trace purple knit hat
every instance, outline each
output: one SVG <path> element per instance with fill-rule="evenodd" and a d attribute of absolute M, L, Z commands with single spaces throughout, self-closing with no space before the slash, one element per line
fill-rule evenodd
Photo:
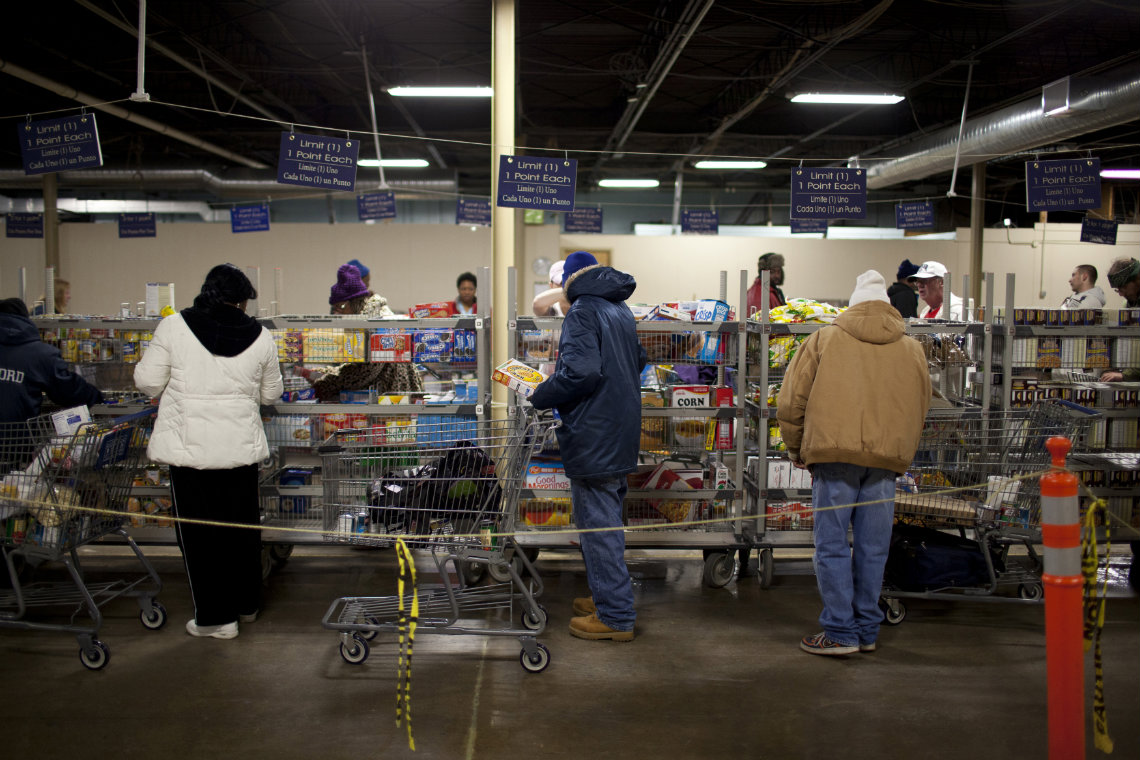
<path fill-rule="evenodd" d="M 354 265 L 344 264 L 339 267 L 337 274 L 337 283 L 330 288 L 329 305 L 351 300 L 355 298 L 368 295 L 370 291 L 364 284 L 359 271 Z"/>

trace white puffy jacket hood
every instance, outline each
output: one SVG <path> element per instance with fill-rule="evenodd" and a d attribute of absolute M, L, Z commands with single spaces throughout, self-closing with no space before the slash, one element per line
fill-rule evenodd
<path fill-rule="evenodd" d="M 136 387 L 153 397 L 161 394 L 158 415 L 147 451 L 151 461 L 200 469 L 227 469 L 259 462 L 268 455 L 268 447 L 260 414 L 260 404 L 271 404 L 280 397 L 283 387 L 275 344 L 269 331 L 262 328 L 244 350 L 230 356 L 212 353 L 194 333 L 181 313 L 162 320 L 134 374 Z M 249 335 L 247 325 L 240 328 Z"/>

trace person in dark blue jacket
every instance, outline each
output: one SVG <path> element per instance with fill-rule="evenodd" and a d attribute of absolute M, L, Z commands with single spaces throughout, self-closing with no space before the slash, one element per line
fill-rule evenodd
<path fill-rule="evenodd" d="M 624 557 L 625 546 L 622 516 L 628 474 L 636 469 L 641 434 L 640 375 L 648 357 L 638 340 L 633 314 L 625 303 L 637 287 L 633 276 L 599 264 L 591 254 L 579 250 L 567 257 L 562 279 L 570 307 L 563 324 L 555 373 L 536 388 L 529 401 L 538 409 L 556 408 L 562 423 L 556 431 L 566 473 L 570 480 L 575 525 L 582 530 L 580 543 L 592 597 L 575 599 L 570 634 L 592 640 L 632 641 L 634 634 L 635 611 L 631 581 Z M 617 529 L 588 533 L 595 528 Z"/>
<path fill-rule="evenodd" d="M 100 391 L 70 370 L 57 349 L 43 342 L 36 326 L 29 318 L 26 306 L 20 298 L 0 299 L 0 423 L 22 422 L 39 414 L 44 393 L 55 403 L 63 407 L 103 403 L 103 397 Z"/>

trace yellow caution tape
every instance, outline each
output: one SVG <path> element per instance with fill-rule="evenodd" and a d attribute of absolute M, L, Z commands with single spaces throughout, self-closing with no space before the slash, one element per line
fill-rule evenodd
<path fill-rule="evenodd" d="M 1097 515 L 1106 511 L 1106 500 L 1097 499 L 1088 505 L 1085 517 L 1085 528 L 1082 540 L 1082 565 L 1084 612 L 1084 650 L 1094 647 L 1094 661 L 1095 681 L 1093 703 L 1094 747 L 1107 754 L 1112 754 L 1114 744 L 1108 733 L 1106 701 L 1105 701 L 1101 636 L 1105 619 L 1107 574 L 1098 594 L 1097 584 L 1098 552 L 1096 533 Z M 1104 556 L 1109 557 L 1111 545 L 1111 528 L 1107 519 L 1105 525 L 1106 548 Z"/>
<path fill-rule="evenodd" d="M 415 633 L 418 622 L 419 610 L 418 590 L 416 586 L 414 557 L 402 537 L 396 540 L 396 554 L 399 562 L 398 579 L 398 632 L 399 636 L 397 674 L 396 719 L 397 728 L 403 721 L 406 726 L 410 750 L 415 750 L 410 708 L 411 686 L 411 664 Z M 409 616 L 406 606 L 405 590 L 409 583 L 411 591 L 411 607 Z"/>

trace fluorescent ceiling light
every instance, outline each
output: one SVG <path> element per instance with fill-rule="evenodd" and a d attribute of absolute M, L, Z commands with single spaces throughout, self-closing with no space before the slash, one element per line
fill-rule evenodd
<path fill-rule="evenodd" d="M 1116 179 L 1140 179 L 1140 169 L 1102 169 L 1099 175 L 1103 178 Z"/>
<path fill-rule="evenodd" d="M 409 168 L 422 168 L 430 166 L 428 161 L 423 159 L 385 159 L 381 160 L 373 159 L 361 159 L 356 163 L 360 167 L 376 167 L 381 166 L 386 167 Z"/>
<path fill-rule="evenodd" d="M 798 103 L 845 104 L 888 105 L 897 103 L 905 99 L 904 95 L 882 94 L 878 95 L 870 94 L 824 93 L 801 93 L 791 98 L 791 102 Z"/>
<path fill-rule="evenodd" d="M 762 169 L 767 166 L 766 162 L 762 161 L 728 160 L 703 160 L 695 162 L 694 167 L 698 169 Z"/>
<path fill-rule="evenodd" d="M 602 179 L 599 183 L 600 187 L 617 188 L 655 188 L 659 186 L 659 181 L 654 179 Z"/>
<path fill-rule="evenodd" d="M 493 88 L 487 87 L 443 86 L 436 87 L 394 87 L 387 90 L 388 94 L 397 97 L 477 97 L 488 98 L 493 96 Z"/>

